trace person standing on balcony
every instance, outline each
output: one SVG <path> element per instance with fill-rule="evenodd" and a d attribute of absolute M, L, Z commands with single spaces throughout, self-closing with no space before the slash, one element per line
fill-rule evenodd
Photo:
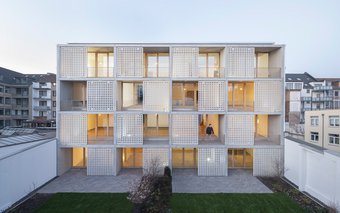
<path fill-rule="evenodd" d="M 214 132 L 213 128 L 211 124 L 210 123 L 206 129 L 206 134 L 210 139 L 211 137 L 211 135 L 215 133 Z"/>

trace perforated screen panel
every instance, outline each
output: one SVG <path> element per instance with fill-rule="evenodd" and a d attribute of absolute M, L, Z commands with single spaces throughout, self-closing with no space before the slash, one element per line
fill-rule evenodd
<path fill-rule="evenodd" d="M 60 70 L 59 77 L 64 78 L 78 78 L 87 77 L 87 48 L 85 47 L 60 47 Z"/>
<path fill-rule="evenodd" d="M 198 64 L 199 48 L 195 47 L 174 47 L 173 49 L 172 47 L 173 62 L 173 66 L 172 77 L 198 77 Z"/>
<path fill-rule="evenodd" d="M 199 81 L 198 84 L 199 95 L 198 98 L 198 110 L 201 111 L 224 111 L 225 109 L 225 92 L 226 90 L 224 81 Z"/>
<path fill-rule="evenodd" d="M 227 47 L 225 53 L 226 51 L 226 76 L 229 77 L 237 77 L 254 78 L 255 76 L 255 50 L 254 48 L 246 47 Z"/>
<path fill-rule="evenodd" d="M 85 146 L 87 143 L 87 115 L 85 114 L 80 114 L 76 113 L 78 114 L 60 114 L 60 122 L 59 126 L 60 132 L 60 143 L 61 145 L 72 146 Z"/>
<path fill-rule="evenodd" d="M 191 144 L 193 145 L 198 144 L 198 115 L 194 115 L 194 114 L 190 115 L 180 114 L 172 114 L 172 143 L 178 145 Z"/>
<path fill-rule="evenodd" d="M 226 144 L 231 145 L 253 145 L 254 143 L 254 115 L 241 115 L 237 114 L 239 115 L 227 115 L 227 127 L 226 136 L 227 134 Z"/>
<path fill-rule="evenodd" d="M 226 176 L 227 174 L 227 153 L 226 149 L 222 148 L 199 148 L 198 151 L 198 175 L 201 176 Z"/>
<path fill-rule="evenodd" d="M 95 147 L 91 148 L 87 148 L 88 153 L 87 156 L 87 175 L 115 175 L 114 158 L 114 149 L 112 148 L 108 148 Z"/>
<path fill-rule="evenodd" d="M 170 93 L 169 95 L 170 89 L 170 85 L 169 81 L 144 81 L 143 84 L 144 93 L 143 102 L 143 110 L 146 111 L 155 111 L 168 112 L 169 110 L 169 99 Z"/>
<path fill-rule="evenodd" d="M 141 47 L 117 47 L 117 54 L 116 52 L 117 58 L 117 77 L 143 77 L 143 48 Z"/>
<path fill-rule="evenodd" d="M 115 82 L 113 81 L 88 81 L 87 84 L 87 88 L 88 100 L 87 104 L 88 108 L 88 111 L 114 111 L 115 109 L 115 91 L 116 93 L 115 86 Z"/>
<path fill-rule="evenodd" d="M 143 144 L 143 115 L 141 114 L 118 114 L 116 115 L 117 119 L 117 125 L 116 130 L 117 128 L 117 144 Z"/>
<path fill-rule="evenodd" d="M 272 81 L 256 81 L 255 84 L 255 104 L 254 108 L 255 112 L 281 112 L 282 110 L 282 93 L 281 95 L 282 89 L 282 82 L 280 81 L 276 81 L 270 80 Z"/>

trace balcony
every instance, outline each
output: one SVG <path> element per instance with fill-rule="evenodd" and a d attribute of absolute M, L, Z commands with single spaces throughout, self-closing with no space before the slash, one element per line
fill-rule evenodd
<path fill-rule="evenodd" d="M 38 90 L 50 90 L 51 88 L 51 84 L 45 84 L 33 83 L 32 88 Z"/>
<path fill-rule="evenodd" d="M 12 104 L 12 108 L 15 109 L 23 109 L 24 108 L 25 109 L 29 107 L 27 104 Z"/>
<path fill-rule="evenodd" d="M 34 106 L 33 109 L 39 111 L 46 111 L 51 110 L 51 107 L 49 106 Z"/>
<path fill-rule="evenodd" d="M 281 68 L 273 67 L 268 68 L 264 67 L 258 67 L 256 68 L 255 69 L 255 74 L 256 78 L 281 78 Z"/>
<path fill-rule="evenodd" d="M 312 101 L 312 97 L 301 97 L 301 101 Z"/>
<path fill-rule="evenodd" d="M 143 143 L 146 145 L 168 145 L 169 143 L 169 121 L 168 114 L 145 114 L 143 120 Z"/>
<path fill-rule="evenodd" d="M 15 98 L 28 98 L 28 92 L 25 92 L 21 93 L 16 93 L 12 96 Z"/>
<path fill-rule="evenodd" d="M 65 82 L 61 81 L 60 84 L 60 109 L 63 111 L 83 111 L 87 110 L 87 82 L 82 82 L 84 81 L 78 82 Z"/>
<path fill-rule="evenodd" d="M 22 119 L 27 120 L 29 116 L 27 115 L 12 115 L 11 118 L 14 119 Z"/>
<path fill-rule="evenodd" d="M 51 97 L 50 97 L 46 95 L 47 96 L 40 95 L 38 96 L 34 96 L 33 99 L 41 99 L 46 100 L 47 99 L 51 99 Z"/>
<path fill-rule="evenodd" d="M 333 99 L 333 97 L 327 96 L 323 97 L 313 97 L 312 100 L 314 102 L 319 102 L 328 101 L 332 101 Z"/>
<path fill-rule="evenodd" d="M 196 82 L 174 82 L 172 86 L 172 107 L 174 111 L 197 111 L 198 105 L 198 83 Z"/>
<path fill-rule="evenodd" d="M 144 49 L 143 47 L 144 59 L 144 76 L 149 78 L 160 77 L 169 77 L 169 65 L 170 61 L 169 54 L 169 48 L 161 47 L 145 47 Z"/>
<path fill-rule="evenodd" d="M 225 116 L 224 115 L 214 114 L 203 114 L 199 115 L 199 136 L 198 141 L 199 139 L 199 145 L 223 145 L 225 141 L 224 139 L 225 135 L 225 131 L 222 124 L 224 123 Z M 209 125 L 213 128 L 213 133 L 209 135 L 208 135 L 206 131 Z"/>
<path fill-rule="evenodd" d="M 322 91 L 329 90 L 333 90 L 333 87 L 331 86 L 316 86 L 312 89 L 315 91 Z"/>
<path fill-rule="evenodd" d="M 114 138 L 113 140 L 114 130 L 114 121 L 113 114 L 89 114 L 88 117 L 88 125 L 87 132 L 88 144 L 91 145 L 98 145 L 113 144 Z"/>

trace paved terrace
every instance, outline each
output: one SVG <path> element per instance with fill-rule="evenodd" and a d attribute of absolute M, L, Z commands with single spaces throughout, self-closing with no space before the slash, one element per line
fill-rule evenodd
<path fill-rule="evenodd" d="M 196 175 L 197 171 L 193 169 L 175 169 L 173 173 L 173 192 L 178 193 L 271 193 L 271 191 L 256 178 L 252 176 L 252 172 L 249 170 L 229 170 L 229 176 L 225 177 L 200 177 Z M 127 192 L 134 181 L 139 179 L 142 175 L 142 169 L 123 169 L 118 176 L 86 176 L 86 169 L 72 169 L 54 180 L 39 190 L 39 193 L 73 192 Z"/>

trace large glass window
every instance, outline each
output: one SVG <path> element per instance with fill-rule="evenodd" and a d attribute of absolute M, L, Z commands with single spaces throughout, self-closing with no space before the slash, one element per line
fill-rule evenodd
<path fill-rule="evenodd" d="M 253 166 L 253 150 L 251 149 L 228 149 L 228 168 L 252 168 Z"/>
<path fill-rule="evenodd" d="M 146 53 L 145 56 L 145 69 L 146 73 L 145 73 L 147 77 L 169 77 L 169 54 L 167 53 Z"/>
<path fill-rule="evenodd" d="M 88 117 L 88 144 L 97 144 L 95 145 L 102 144 L 113 144 L 113 135 L 114 129 L 113 125 L 114 123 L 113 118 L 113 114 L 89 114 Z"/>
<path fill-rule="evenodd" d="M 172 91 L 172 101 L 173 109 L 176 110 L 186 110 L 184 109 L 192 110 L 197 109 L 198 101 L 198 83 L 192 82 L 178 82 L 174 83 L 173 82 Z"/>
<path fill-rule="evenodd" d="M 86 166 L 87 158 L 87 155 L 86 148 L 72 148 L 72 167 L 81 168 L 87 167 Z"/>
<path fill-rule="evenodd" d="M 113 77 L 113 69 L 114 63 L 113 52 L 88 52 L 88 77 Z"/>
<path fill-rule="evenodd" d="M 142 168 L 143 166 L 143 152 L 142 148 L 123 148 L 122 151 L 122 168 Z"/>
<path fill-rule="evenodd" d="M 169 123 L 168 114 L 146 114 L 143 119 L 144 123 L 144 130 L 143 134 L 145 138 L 161 137 L 166 138 L 169 136 Z"/>
<path fill-rule="evenodd" d="M 253 111 L 254 109 L 254 83 L 252 82 L 229 82 L 228 85 L 228 110 L 231 111 Z"/>
<path fill-rule="evenodd" d="M 220 77 L 220 61 L 219 63 L 220 54 L 218 53 L 200 53 L 199 56 L 199 77 L 213 77 L 217 78 Z"/>
<path fill-rule="evenodd" d="M 172 164 L 173 168 L 197 168 L 197 149 L 195 148 L 175 148 L 173 149 L 172 150 Z"/>

